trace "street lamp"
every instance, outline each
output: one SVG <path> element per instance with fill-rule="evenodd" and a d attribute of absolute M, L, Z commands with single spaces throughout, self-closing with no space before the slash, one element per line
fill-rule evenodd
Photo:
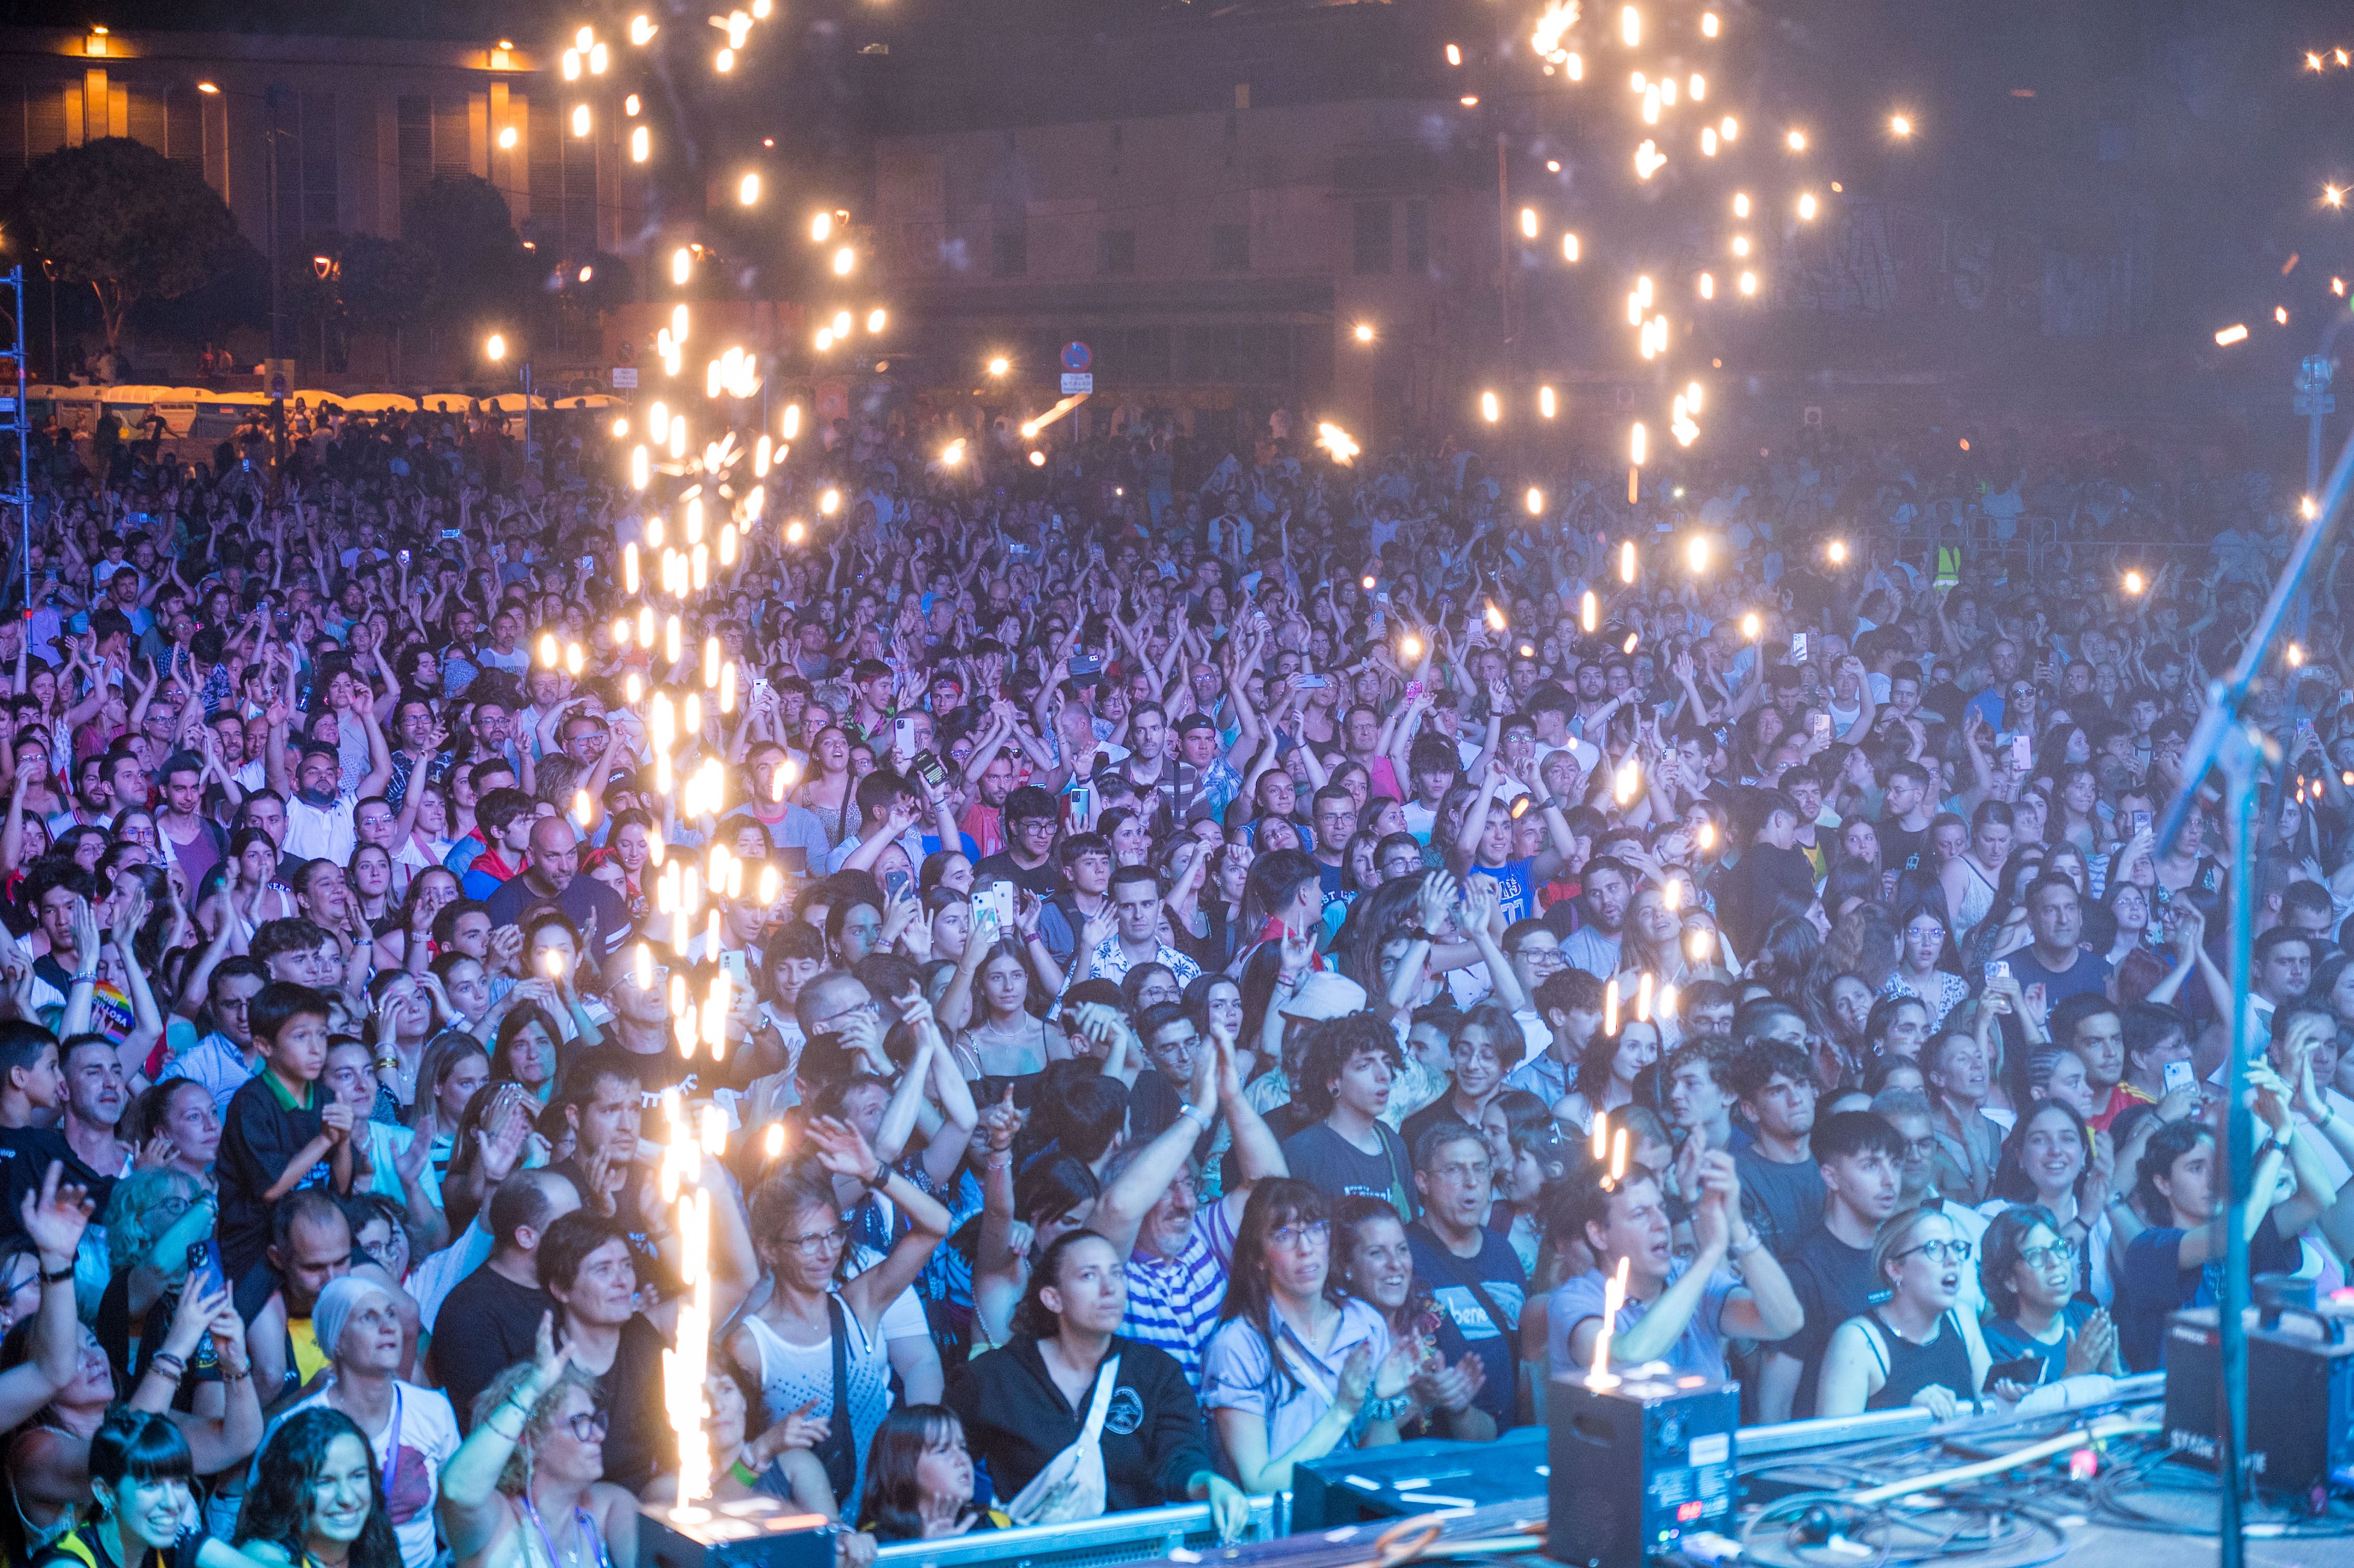
<path fill-rule="evenodd" d="M 323 297 L 320 307 L 321 353 L 320 375 L 323 382 L 328 372 L 328 319 L 330 301 Z M 316 254 L 311 259 L 314 275 L 323 284 L 339 273 L 339 267 L 334 258 L 323 254 Z"/>

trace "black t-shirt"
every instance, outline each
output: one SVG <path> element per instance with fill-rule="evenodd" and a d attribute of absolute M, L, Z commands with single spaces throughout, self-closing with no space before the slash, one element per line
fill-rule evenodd
<path fill-rule="evenodd" d="M 1009 881 L 1043 899 L 1053 895 L 1063 885 L 1051 858 L 1035 868 L 1025 868 L 1017 863 L 1008 853 L 1001 853 L 984 858 L 975 865 L 973 873 L 974 885 L 978 887 L 994 881 Z"/>
<path fill-rule="evenodd" d="M 471 1431 L 476 1397 L 507 1367 L 534 1357 L 540 1321 L 555 1304 L 540 1288 L 515 1284 L 486 1265 L 461 1280 L 443 1301 L 429 1351 L 433 1372 L 454 1405 L 461 1432 Z"/>
<path fill-rule="evenodd" d="M 1787 1261 L 1805 1234 L 1819 1224 L 1827 1193 L 1819 1165 L 1811 1159 L 1784 1165 L 1763 1158 L 1755 1145 L 1734 1155 L 1741 1186 L 1743 1214 L 1749 1226 L 1761 1236 L 1778 1260 Z"/>
<path fill-rule="evenodd" d="M 21 1207 L 27 1194 L 38 1196 L 52 1161 L 63 1164 L 62 1182 L 82 1184 L 94 1205 L 94 1215 L 103 1218 L 121 1170 L 101 1172 L 86 1164 L 72 1150 L 59 1127 L 0 1129 L 0 1241 L 22 1234 Z"/>
<path fill-rule="evenodd" d="M 263 1259 L 271 1235 L 271 1204 L 263 1197 L 296 1156 L 322 1132 L 317 1085 L 306 1085 L 306 1103 L 293 1104 L 273 1074 L 266 1069 L 239 1087 L 228 1104 L 216 1161 L 219 1191 L 218 1236 L 225 1277 L 239 1280 Z M 292 1191 L 330 1181 L 331 1160 L 322 1158 L 300 1178 Z"/>
<path fill-rule="evenodd" d="M 614 1364 L 600 1376 L 600 1407 L 607 1411 L 610 1425 L 603 1446 L 604 1479 L 634 1494 L 657 1475 L 676 1468 L 675 1439 L 670 1429 L 663 1401 L 662 1355 L 668 1344 L 660 1331 L 642 1314 L 634 1314 L 622 1326 Z"/>
<path fill-rule="evenodd" d="M 32 1568 L 86 1568 L 93 1561 L 99 1568 L 119 1568 L 94 1526 L 77 1529 L 32 1557 Z M 169 1550 L 151 1548 L 145 1552 L 139 1568 L 197 1568 L 199 1551 L 207 1539 L 200 1531 L 180 1534 Z M 68 1546 L 69 1540 L 81 1544 L 90 1555 L 86 1557 Z"/>
<path fill-rule="evenodd" d="M 1884 870 L 1900 874 L 1931 868 L 1928 862 L 1929 847 L 1927 827 L 1916 832 L 1903 828 L 1897 819 L 1892 815 L 1874 827 L 1882 852 L 1882 864 Z"/>
<path fill-rule="evenodd" d="M 1410 1154 L 1418 1147 L 1423 1133 L 1442 1120 L 1451 1119 L 1463 1122 L 1476 1131 L 1480 1130 L 1477 1118 L 1467 1119 L 1455 1107 L 1455 1097 L 1451 1078 L 1448 1089 L 1434 1101 L 1405 1118 L 1401 1129 L 1401 1139 Z"/>
<path fill-rule="evenodd" d="M 1410 1160 L 1397 1134 L 1382 1122 L 1373 1124 L 1382 1146 L 1381 1153 L 1367 1153 L 1352 1144 L 1321 1120 L 1285 1139 L 1281 1148 L 1291 1176 L 1309 1182 L 1328 1196 L 1366 1195 L 1385 1200 L 1398 1209 L 1402 1219 L 1411 1220 L 1416 1213 Z"/>
<path fill-rule="evenodd" d="M 1500 1430 L 1512 1425 L 1516 1393 L 1516 1344 L 1526 1293 L 1526 1276 L 1507 1239 L 1491 1229 L 1480 1229 L 1479 1255 L 1465 1259 L 1449 1251 L 1424 1221 L 1407 1227 L 1416 1283 L 1430 1291 L 1439 1317 L 1437 1347 L 1451 1366 L 1468 1352 L 1479 1354 L 1487 1378 L 1473 1404 L 1493 1416 Z M 1507 1321 L 1499 1326 L 1470 1287 L 1473 1282 Z"/>
<path fill-rule="evenodd" d="M 1802 1329 L 1775 1347 L 1780 1353 L 1798 1357 L 1804 1365 L 1790 1414 L 1795 1419 L 1813 1416 L 1822 1361 L 1833 1331 L 1843 1322 L 1864 1312 L 1876 1290 L 1871 1266 L 1871 1247 L 1853 1248 L 1819 1223 L 1799 1239 L 1784 1266 L 1806 1316 Z"/>
<path fill-rule="evenodd" d="M 610 885 L 595 877 L 578 874 L 552 899 L 531 887 L 527 872 L 501 884 L 483 903 L 493 926 L 519 925 L 526 912 L 550 904 L 559 908 L 585 935 L 593 917 L 600 954 L 616 952 L 631 936 L 632 927 L 626 902 Z"/>

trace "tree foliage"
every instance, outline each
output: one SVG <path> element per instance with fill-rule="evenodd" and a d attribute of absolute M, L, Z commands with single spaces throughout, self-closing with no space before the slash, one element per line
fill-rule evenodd
<path fill-rule="evenodd" d="M 533 266 L 511 219 L 504 197 L 484 178 L 470 175 L 438 175 L 417 193 L 403 214 L 405 239 L 427 249 L 436 260 L 438 279 L 429 296 L 435 314 L 469 325 L 513 316 L 530 297 Z"/>
<path fill-rule="evenodd" d="M 90 286 L 97 298 L 108 344 L 117 345 L 126 313 L 140 301 L 177 299 L 212 284 L 239 250 L 239 232 L 228 207 L 195 169 L 131 139 L 109 137 L 58 150 L 37 160 L 27 170 L 13 201 L 14 221 L 34 250 L 55 266 L 60 281 Z"/>

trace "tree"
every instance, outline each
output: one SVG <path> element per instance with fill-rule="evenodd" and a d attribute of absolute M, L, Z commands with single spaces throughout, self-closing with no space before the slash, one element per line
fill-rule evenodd
<path fill-rule="evenodd" d="M 60 281 L 90 286 L 97 298 L 108 346 L 116 347 L 130 308 L 143 300 L 171 300 L 188 295 L 215 281 L 238 249 L 239 237 L 230 211 L 195 169 L 131 139 L 105 137 L 46 154 L 29 167 L 15 192 L 14 219 L 34 249 L 55 265 Z"/>
<path fill-rule="evenodd" d="M 345 238 L 340 255 L 339 286 L 345 315 L 355 331 L 384 334 L 387 341 L 387 375 L 398 379 L 397 354 L 400 330 L 420 317 L 438 285 L 440 261 L 432 249 L 413 239 L 353 235 Z"/>
<path fill-rule="evenodd" d="M 438 175 L 420 189 L 403 214 L 404 238 L 428 249 L 438 261 L 438 280 L 429 299 L 437 315 L 458 318 L 453 323 L 462 328 L 518 313 L 531 289 L 531 261 L 512 222 L 504 197 L 486 179 L 472 175 Z"/>

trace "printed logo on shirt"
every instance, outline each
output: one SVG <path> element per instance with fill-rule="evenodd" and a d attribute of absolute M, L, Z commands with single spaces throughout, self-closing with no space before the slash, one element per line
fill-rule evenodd
<path fill-rule="evenodd" d="M 1140 1396 L 1130 1387 L 1121 1386 L 1115 1389 L 1108 1408 L 1104 1430 L 1115 1435 L 1127 1436 L 1138 1431 L 1144 1420 L 1145 1411 Z"/>

